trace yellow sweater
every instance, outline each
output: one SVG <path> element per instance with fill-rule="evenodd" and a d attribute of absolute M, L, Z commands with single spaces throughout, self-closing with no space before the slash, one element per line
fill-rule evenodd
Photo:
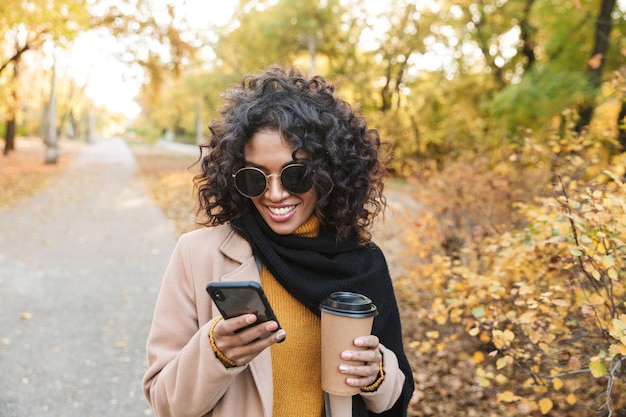
<path fill-rule="evenodd" d="M 321 389 L 321 373 L 320 366 L 321 360 L 320 319 L 305 307 L 283 288 L 264 265 L 261 270 L 261 282 L 270 303 L 282 327 L 286 332 L 287 336 L 284 342 L 272 345 L 271 350 L 274 392 L 273 417 L 319 417 L 323 414 L 324 404 L 323 393 Z M 315 215 L 294 232 L 298 235 L 308 237 L 316 237 L 319 233 L 319 219 Z"/>

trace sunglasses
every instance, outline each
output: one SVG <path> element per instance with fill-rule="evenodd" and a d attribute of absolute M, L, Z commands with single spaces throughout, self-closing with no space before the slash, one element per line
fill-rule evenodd
<path fill-rule="evenodd" d="M 260 169 L 253 167 L 245 167 L 238 170 L 233 176 L 236 189 L 242 195 L 249 198 L 254 198 L 258 197 L 264 193 L 269 185 L 269 181 L 272 176 L 278 176 L 283 187 L 289 192 L 293 194 L 303 194 L 309 191 L 313 185 L 313 178 L 305 165 L 296 163 L 285 166 L 279 174 L 273 174 L 267 175 Z"/>

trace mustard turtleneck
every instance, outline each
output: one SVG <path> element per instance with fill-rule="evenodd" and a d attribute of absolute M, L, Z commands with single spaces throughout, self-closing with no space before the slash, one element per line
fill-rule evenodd
<path fill-rule="evenodd" d="M 287 335 L 286 341 L 272 345 L 271 350 L 274 392 L 273 417 L 318 417 L 323 414 L 324 406 L 323 393 L 321 389 L 321 350 L 320 319 L 292 296 L 263 265 L 261 271 L 261 283 L 275 313 Z M 316 237 L 319 233 L 319 218 L 313 216 L 296 230 L 294 234 L 305 237 Z"/>

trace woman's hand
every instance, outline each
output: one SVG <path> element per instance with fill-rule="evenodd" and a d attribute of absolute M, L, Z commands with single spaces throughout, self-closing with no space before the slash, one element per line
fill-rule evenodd
<path fill-rule="evenodd" d="M 357 337 L 353 343 L 360 350 L 346 350 L 341 353 L 342 359 L 352 361 L 363 362 L 363 365 L 343 364 L 339 366 L 340 372 L 347 375 L 346 383 L 351 386 L 360 387 L 365 387 L 371 385 L 377 380 L 382 359 L 382 355 L 379 346 L 379 338 L 373 335 Z"/>
<path fill-rule="evenodd" d="M 256 314 L 245 314 L 240 316 L 225 320 L 221 320 L 216 326 L 213 331 L 213 338 L 218 349 L 228 358 L 233 361 L 239 366 L 247 364 L 251 361 L 262 351 L 273 344 L 281 341 L 285 338 L 286 334 L 283 329 L 278 330 L 278 324 L 274 321 L 269 321 L 254 325 L 257 320 Z M 251 325 L 253 326 L 236 333 L 234 332 Z"/>

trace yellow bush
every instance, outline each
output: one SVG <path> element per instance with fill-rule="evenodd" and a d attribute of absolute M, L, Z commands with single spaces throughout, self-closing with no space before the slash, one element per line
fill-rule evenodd
<path fill-rule="evenodd" d="M 466 332 L 476 340 L 476 389 L 483 390 L 494 399 L 499 412 L 520 415 L 566 415 L 567 410 L 589 407 L 607 414 L 626 403 L 626 389 L 622 381 L 626 367 L 626 187 L 623 182 L 625 160 L 618 158 L 600 169 L 585 167 L 584 147 L 575 150 L 559 148 L 559 152 L 572 152 L 571 165 L 561 165 L 563 176 L 554 176 L 552 196 L 536 196 L 514 205 L 518 227 L 475 235 L 463 225 L 471 215 L 472 196 L 466 196 L 465 218 L 458 214 L 453 228 L 446 228 L 446 210 L 441 210 L 438 217 L 426 217 L 431 230 L 444 229 L 448 235 L 462 236 L 454 252 L 434 248 L 408 276 L 399 281 L 399 289 L 429 296 L 421 298 L 429 304 L 421 307 L 422 315 L 437 325 L 462 324 Z M 416 235 L 408 239 L 409 250 L 423 251 L 424 236 L 418 229 Z"/>

